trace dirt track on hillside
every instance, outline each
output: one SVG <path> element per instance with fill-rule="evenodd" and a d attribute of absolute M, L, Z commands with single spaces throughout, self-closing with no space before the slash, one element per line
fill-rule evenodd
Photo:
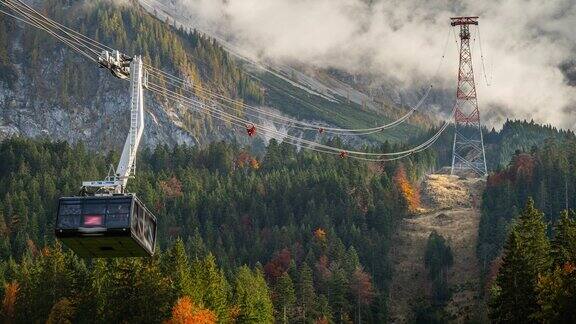
<path fill-rule="evenodd" d="M 404 220 L 395 236 L 395 242 L 390 254 L 393 266 L 393 277 L 390 289 L 389 304 L 390 322 L 395 323 L 413 322 L 415 306 L 422 300 L 429 297 L 430 290 L 424 265 L 425 245 L 430 234 L 434 229 L 448 240 L 454 255 L 454 264 L 449 271 L 448 280 L 453 296 L 445 309 L 457 323 L 466 322 L 475 316 L 477 310 L 480 272 L 475 252 L 480 215 L 477 207 L 484 183 L 480 180 L 467 180 L 445 175 L 429 175 L 422 184 L 421 189 L 423 208 L 416 216 Z"/>

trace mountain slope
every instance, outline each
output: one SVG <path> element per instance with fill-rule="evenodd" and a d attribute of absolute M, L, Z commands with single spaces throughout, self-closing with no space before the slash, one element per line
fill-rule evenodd
<path fill-rule="evenodd" d="M 128 128 L 127 110 L 129 99 L 127 84 L 119 81 L 74 54 L 42 31 L 16 23 L 5 16 L 1 16 L 2 32 L 0 36 L 0 69 L 5 72 L 0 79 L 0 137 L 18 135 L 47 137 L 75 142 L 83 139 L 90 147 L 107 149 L 118 147 L 123 140 L 123 130 Z M 370 110 L 362 111 L 360 105 L 340 99 L 343 103 L 335 103 L 324 98 L 311 98 L 299 88 L 294 87 L 277 77 L 266 81 L 274 87 L 264 87 L 259 81 L 251 79 L 225 50 L 215 41 L 194 31 L 185 31 L 153 17 L 134 2 L 117 5 L 107 1 L 88 2 L 80 0 L 73 1 L 52 0 L 43 2 L 43 11 L 49 16 L 114 48 L 125 50 L 129 54 L 142 54 L 145 61 L 175 75 L 186 75 L 198 86 L 255 105 L 266 105 L 272 112 L 276 109 L 292 116 L 312 121 L 342 126 L 370 127 L 391 120 L 385 116 Z M 203 114 L 192 113 L 157 96 L 147 95 L 146 134 L 143 141 L 148 145 L 185 143 L 196 144 L 222 139 L 233 140 L 245 144 L 249 142 L 242 129 L 234 129 Z M 423 127 L 407 125 L 389 133 L 379 133 L 370 137 L 370 141 L 400 140 L 416 133 Z M 316 138 L 318 134 L 295 132 L 297 136 Z M 281 127 L 280 132 L 287 132 L 287 128 Z"/>

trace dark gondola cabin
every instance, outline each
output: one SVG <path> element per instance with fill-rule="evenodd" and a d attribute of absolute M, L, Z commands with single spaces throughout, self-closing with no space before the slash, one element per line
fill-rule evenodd
<path fill-rule="evenodd" d="M 156 218 L 152 215 L 135 195 L 73 197 L 60 198 L 55 231 L 56 236 L 68 247 L 81 257 L 139 257 L 153 255 L 156 241 Z"/>

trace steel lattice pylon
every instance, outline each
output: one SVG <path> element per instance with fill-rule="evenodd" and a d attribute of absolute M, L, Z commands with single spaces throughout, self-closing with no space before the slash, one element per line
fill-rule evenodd
<path fill-rule="evenodd" d="M 458 83 L 456 95 L 456 102 L 454 112 L 454 136 L 451 174 L 460 174 L 473 173 L 478 176 L 486 176 L 487 172 L 485 154 L 480 116 L 477 99 L 472 60 L 472 55 L 470 47 L 470 25 L 478 25 L 478 17 L 456 17 L 458 18 L 451 18 L 451 26 L 459 26 L 460 30 L 460 57 L 458 77 Z"/>

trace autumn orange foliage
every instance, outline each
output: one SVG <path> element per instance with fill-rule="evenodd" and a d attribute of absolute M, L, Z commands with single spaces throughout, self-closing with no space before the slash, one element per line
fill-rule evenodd
<path fill-rule="evenodd" d="M 260 164 L 258 160 L 256 158 L 252 158 L 250 161 L 250 165 L 252 169 L 257 170 L 260 168 Z"/>
<path fill-rule="evenodd" d="M 229 314 L 229 317 L 232 323 L 234 323 L 241 313 L 241 308 L 237 305 L 235 305 L 231 307 L 228 314 Z"/>
<path fill-rule="evenodd" d="M 266 276 L 270 281 L 274 282 L 287 271 L 291 263 L 292 257 L 290 250 L 285 248 L 276 254 L 273 259 L 264 266 L 264 272 Z"/>
<path fill-rule="evenodd" d="M 166 181 L 160 181 L 160 186 L 164 194 L 169 198 L 174 198 L 181 197 L 183 193 L 182 192 L 182 185 L 180 181 L 174 176 L 173 177 Z"/>
<path fill-rule="evenodd" d="M 216 314 L 212 311 L 208 309 L 204 309 L 195 304 L 189 297 L 185 296 L 178 299 L 172 310 L 172 316 L 169 320 L 165 321 L 165 324 L 213 324 L 217 322 L 217 318 Z"/>
<path fill-rule="evenodd" d="M 241 169 L 247 166 L 251 167 L 254 170 L 258 170 L 260 167 L 260 163 L 257 159 L 246 152 L 241 152 L 237 157 L 235 163 L 237 167 L 237 168 Z"/>
<path fill-rule="evenodd" d="M 13 319 L 15 314 L 15 304 L 19 289 L 19 285 L 17 281 L 13 281 L 13 282 L 5 284 L 5 293 L 4 298 L 2 304 L 2 312 L 7 319 Z"/>
<path fill-rule="evenodd" d="M 420 196 L 418 190 L 414 188 L 410 183 L 407 178 L 406 172 L 401 165 L 397 170 L 396 174 L 394 177 L 394 181 L 399 191 L 407 203 L 409 211 L 414 211 L 419 208 L 420 204 Z"/>
<path fill-rule="evenodd" d="M 319 318 L 314 321 L 315 324 L 327 324 L 329 323 L 328 319 L 324 316 L 323 316 Z"/>
<path fill-rule="evenodd" d="M 514 156 L 508 167 L 504 170 L 493 174 L 489 176 L 487 183 L 487 187 L 493 187 L 498 186 L 504 182 L 507 181 L 515 182 L 518 179 L 523 179 L 526 181 L 530 182 L 532 178 L 536 164 L 535 159 L 531 154 L 522 153 Z"/>
<path fill-rule="evenodd" d="M 563 271 L 567 274 L 572 274 L 575 270 L 576 272 L 576 266 L 573 264 L 569 262 L 568 262 L 563 265 Z"/>
<path fill-rule="evenodd" d="M 371 304 L 375 296 L 375 291 L 371 279 L 370 275 L 364 271 L 361 267 L 357 267 L 352 275 L 352 279 L 350 284 L 350 288 L 353 294 L 357 299 L 358 303 L 363 305 L 367 305 Z"/>
<path fill-rule="evenodd" d="M 321 228 L 317 228 L 314 232 L 314 236 L 317 240 L 322 241 L 322 242 L 326 240 L 326 234 L 325 230 Z"/>

